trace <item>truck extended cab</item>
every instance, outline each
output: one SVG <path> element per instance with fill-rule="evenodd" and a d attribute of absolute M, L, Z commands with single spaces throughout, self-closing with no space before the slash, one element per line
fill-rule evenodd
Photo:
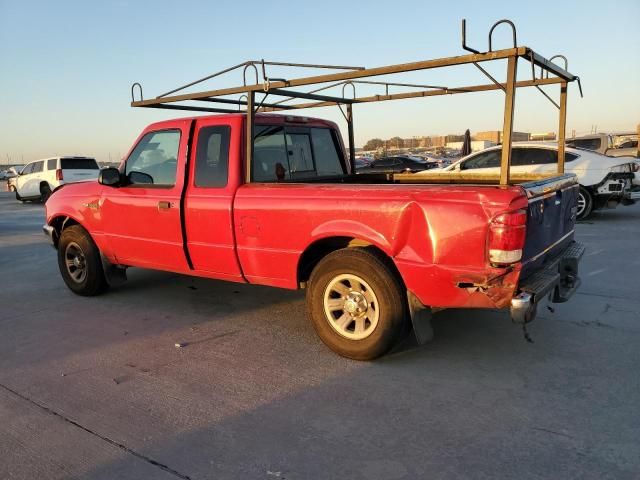
<path fill-rule="evenodd" d="M 55 191 L 46 203 L 46 231 L 57 250 L 60 272 L 67 286 L 78 295 L 96 295 L 123 278 L 126 267 L 143 267 L 202 277 L 292 289 L 306 288 L 309 313 L 318 336 L 337 353 L 354 359 L 373 359 L 390 350 L 410 317 L 416 322 L 435 308 L 507 308 L 515 322 L 523 324 L 533 319 L 538 301 L 550 294 L 554 302 L 566 301 L 578 286 L 577 267 L 584 248 L 573 240 L 578 188 L 575 176 L 570 174 L 518 185 L 446 184 L 410 184 L 394 182 L 388 175 L 353 175 L 336 124 L 324 120 L 269 114 L 255 114 L 254 141 L 250 180 L 246 182 L 244 152 L 247 115 L 241 113 L 176 119 L 153 124 L 144 130 L 119 168 L 102 170 L 98 181 L 69 184 Z"/>

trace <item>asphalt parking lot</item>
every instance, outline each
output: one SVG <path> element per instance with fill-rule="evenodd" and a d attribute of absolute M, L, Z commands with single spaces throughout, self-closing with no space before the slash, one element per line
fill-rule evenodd
<path fill-rule="evenodd" d="M 577 237 L 589 248 L 581 266 L 583 285 L 571 302 L 542 313 L 529 329 L 535 343 L 529 344 L 503 311 L 446 311 L 435 316 L 435 341 L 418 348 L 409 338 L 393 353 L 374 363 L 353 362 L 336 356 L 319 342 L 306 318 L 303 293 L 190 278 L 171 274 L 131 269 L 128 283 L 100 297 L 84 298 L 71 294 L 58 275 L 55 254 L 40 231 L 44 216 L 42 204 L 19 203 L 9 193 L 0 193 L 0 478 L 202 479 L 207 478 L 269 479 L 560 478 L 640 478 L 640 286 L 640 205 L 602 212 L 577 227 Z"/>

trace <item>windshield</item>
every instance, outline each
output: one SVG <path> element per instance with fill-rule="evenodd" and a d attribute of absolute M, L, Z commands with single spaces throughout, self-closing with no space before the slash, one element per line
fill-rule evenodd
<path fill-rule="evenodd" d="M 588 139 L 578 139 L 567 141 L 567 146 L 588 150 L 596 150 L 600 149 L 601 145 L 601 138 L 590 138 Z"/>

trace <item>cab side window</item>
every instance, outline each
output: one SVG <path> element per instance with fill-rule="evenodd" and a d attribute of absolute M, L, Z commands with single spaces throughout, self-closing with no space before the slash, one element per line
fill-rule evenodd
<path fill-rule="evenodd" d="M 341 175 L 345 173 L 342 165 L 339 145 L 334 136 L 334 131 L 328 128 L 311 128 L 311 133 L 316 170 L 319 176 L 328 175 Z"/>
<path fill-rule="evenodd" d="M 47 162 L 47 170 L 56 170 L 57 163 L 57 159 L 49 159 Z"/>
<path fill-rule="evenodd" d="M 31 173 L 38 173 L 43 171 L 44 163 L 44 161 L 39 161 L 34 163 L 32 169 Z"/>
<path fill-rule="evenodd" d="M 252 180 L 258 182 L 273 182 L 314 178 L 322 176 L 343 175 L 345 171 L 343 165 L 341 152 L 332 130 L 328 128 L 304 127 L 297 127 L 274 125 L 270 126 L 256 126 L 254 137 L 254 148 L 252 168 Z"/>
<path fill-rule="evenodd" d="M 180 130 L 165 130 L 163 131 L 149 132 L 140 140 L 127 160 L 125 166 L 125 172 L 130 184 L 150 184 L 168 187 L 175 186 L 177 166 L 177 159 L 180 141 Z"/>
<path fill-rule="evenodd" d="M 195 176 L 194 181 L 195 187 L 223 187 L 227 185 L 228 177 L 228 163 L 230 134 L 231 130 L 229 126 L 211 126 L 200 129 L 198 136 L 196 155 Z"/>
<path fill-rule="evenodd" d="M 274 182 L 289 179 L 288 158 L 283 127 L 279 126 L 262 126 L 255 129 L 252 174 L 253 181 L 260 182 Z"/>

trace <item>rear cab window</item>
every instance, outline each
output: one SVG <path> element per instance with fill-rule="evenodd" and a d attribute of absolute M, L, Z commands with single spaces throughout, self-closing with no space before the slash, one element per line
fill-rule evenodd
<path fill-rule="evenodd" d="M 98 170 L 99 167 L 95 159 L 91 158 L 64 158 L 60 159 L 61 169 L 66 170 Z"/>
<path fill-rule="evenodd" d="M 340 176 L 345 174 L 344 159 L 333 129 L 320 127 L 294 127 L 278 125 L 256 125 L 254 136 L 254 148 L 252 168 L 252 181 L 261 182 L 295 181 L 320 177 Z"/>

